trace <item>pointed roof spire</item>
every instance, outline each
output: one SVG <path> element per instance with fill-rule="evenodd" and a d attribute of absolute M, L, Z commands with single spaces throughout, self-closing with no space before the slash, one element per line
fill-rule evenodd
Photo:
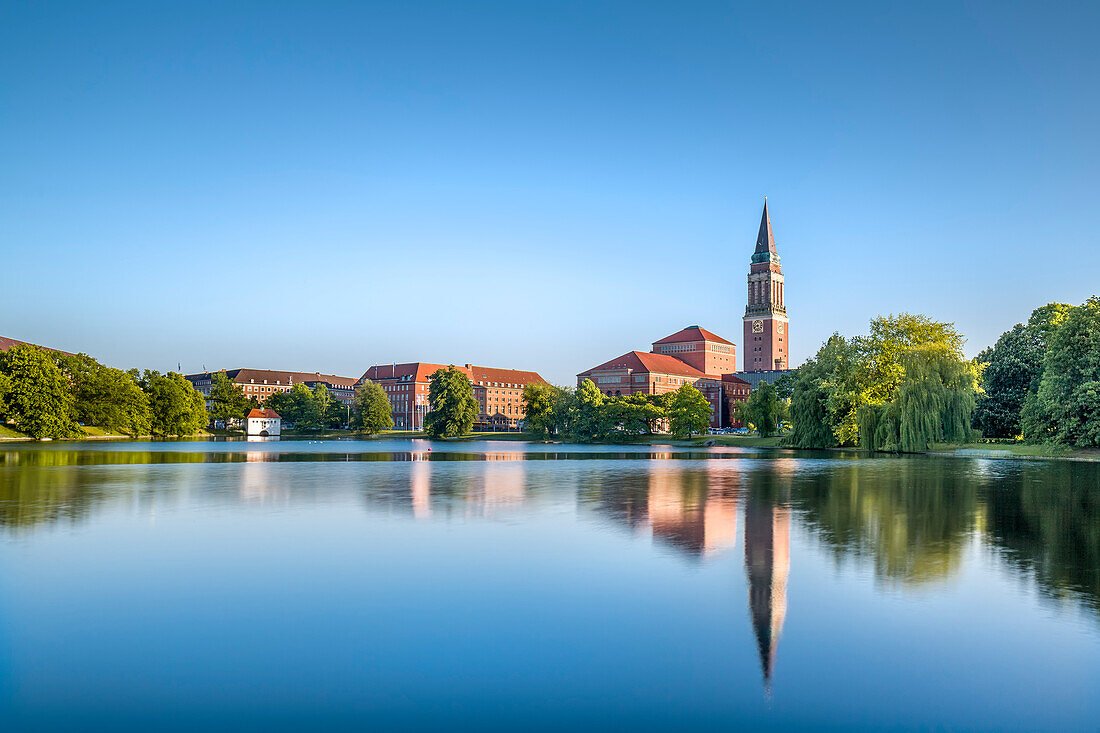
<path fill-rule="evenodd" d="M 755 253 L 758 254 L 768 253 L 777 254 L 777 251 L 772 230 L 767 204 L 767 200 L 765 196 L 764 206 L 761 219 L 756 246 Z"/>

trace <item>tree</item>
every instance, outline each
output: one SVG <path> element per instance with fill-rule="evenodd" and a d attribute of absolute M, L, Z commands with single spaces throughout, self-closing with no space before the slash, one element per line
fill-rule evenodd
<path fill-rule="evenodd" d="M 604 410 L 605 396 L 590 379 L 585 379 L 572 394 L 569 404 L 565 406 L 564 417 L 570 438 L 578 442 L 592 442 L 602 440 L 608 436 L 609 427 Z"/>
<path fill-rule="evenodd" d="M 676 435 L 689 437 L 695 432 L 704 432 L 710 423 L 712 412 L 711 404 L 701 392 L 691 384 L 685 383 L 673 393 L 669 403 L 668 416 L 671 432 Z"/>
<path fill-rule="evenodd" d="M 381 386 L 370 381 L 366 381 L 356 390 L 353 409 L 352 424 L 358 431 L 370 434 L 375 434 L 387 429 L 392 428 L 394 423 L 388 398 Z"/>
<path fill-rule="evenodd" d="M 315 431 L 322 429 L 324 414 L 323 409 L 327 404 L 327 388 L 319 400 L 316 390 L 312 390 L 304 384 L 298 382 L 288 391 L 274 393 L 266 399 L 266 406 L 276 411 L 285 421 L 296 429 L 306 431 Z"/>
<path fill-rule="evenodd" d="M 8 417 L 8 401 L 11 390 L 11 382 L 9 376 L 0 370 L 0 424 L 7 421 Z M 0 368 L 2 368 L 3 360 L 0 358 Z"/>
<path fill-rule="evenodd" d="M 329 391 L 329 400 L 324 412 L 323 422 L 327 428 L 341 428 L 350 427 L 351 417 L 350 413 L 351 407 L 334 396 Z"/>
<path fill-rule="evenodd" d="M 815 358 L 801 367 L 792 387 L 792 444 L 799 447 L 829 447 L 833 445 L 881 445 L 872 435 L 865 442 L 861 425 L 877 427 L 896 416 L 885 407 L 894 401 L 899 389 L 906 379 L 907 367 L 919 370 L 915 379 L 924 378 L 934 372 L 938 378 L 951 380 L 950 390 L 962 390 L 943 394 L 948 410 L 965 410 L 977 390 L 976 383 L 955 376 L 966 372 L 977 377 L 976 367 L 966 361 L 962 353 L 963 338 L 950 323 L 934 321 L 924 316 L 905 313 L 872 319 L 869 335 L 847 340 L 836 334 L 827 341 Z M 908 396 L 910 408 L 918 405 L 916 386 L 912 386 Z M 939 414 L 937 420 L 955 420 L 959 414 Z M 894 421 L 899 436 L 902 423 Z M 931 357 L 938 362 L 933 365 L 926 363 Z"/>
<path fill-rule="evenodd" d="M 1050 334 L 1039 384 L 1034 396 L 1027 399 L 1022 410 L 1022 423 L 1025 437 L 1031 440 L 1040 440 L 1081 447 L 1100 446 L 1100 297 L 1093 296 L 1080 306 L 1072 309 Z"/>
<path fill-rule="evenodd" d="M 19 344 L 0 356 L 0 371 L 6 375 L 7 394 L 4 399 L 7 418 L 13 420 L 22 432 L 34 438 L 60 438 L 77 436 L 81 433 L 73 417 L 74 403 L 68 380 L 58 366 L 54 355 L 29 344 Z"/>
<path fill-rule="evenodd" d="M 738 420 L 744 424 L 751 424 L 762 437 L 769 437 L 776 432 L 778 424 L 788 416 L 788 410 L 786 402 L 779 395 L 776 386 L 763 381 L 756 389 L 751 392 L 748 400 L 738 403 L 736 407 Z"/>
<path fill-rule="evenodd" d="M 224 371 L 213 374 L 210 393 L 210 416 L 213 420 L 221 422 L 226 429 L 230 429 L 231 425 L 242 421 L 247 415 L 253 403 L 246 396 L 241 386 L 230 380 Z"/>
<path fill-rule="evenodd" d="M 176 372 L 172 372 L 162 375 L 156 371 L 145 371 L 141 385 L 148 398 L 151 415 L 151 431 L 153 435 L 164 436 L 176 435 L 181 436 L 190 435 L 200 432 L 210 423 L 203 395 L 195 389 L 192 383 Z"/>
<path fill-rule="evenodd" d="M 1072 307 L 1066 304 L 1052 303 L 1034 310 L 1026 324 L 1019 324 L 1002 334 L 994 346 L 979 354 L 978 361 L 986 365 L 982 378 L 984 393 L 979 397 L 974 419 L 974 427 L 981 430 L 986 437 L 1010 438 L 1021 434 L 1021 413 L 1028 396 L 1037 392 L 1050 336 L 1059 324 L 1063 322 Z"/>
<path fill-rule="evenodd" d="M 971 421 L 975 406 L 977 371 L 976 364 L 961 359 L 940 343 L 913 348 L 903 356 L 904 376 L 890 401 L 882 404 L 866 404 L 859 407 L 860 445 L 870 450 L 916 452 L 928 450 L 935 442 L 967 442 L 972 436 Z"/>
<path fill-rule="evenodd" d="M 624 430 L 631 434 L 651 434 L 656 432 L 658 423 L 668 418 L 667 406 L 669 394 L 661 395 L 655 395 L 636 393 L 625 397 L 614 398 L 613 402 L 617 403 L 618 420 L 622 425 Z"/>
<path fill-rule="evenodd" d="M 834 333 L 819 350 L 815 356 L 799 367 L 791 383 L 791 401 L 789 410 L 792 427 L 790 442 L 796 448 L 830 448 L 839 444 L 841 432 L 837 423 L 837 412 L 848 413 L 848 407 L 837 394 L 841 385 L 847 384 L 853 363 L 854 350 L 842 336 Z"/>
<path fill-rule="evenodd" d="M 70 391 L 73 396 L 73 417 L 78 423 L 102 427 L 107 432 L 135 436 L 148 435 L 150 428 L 150 417 L 148 401 L 133 373 L 107 367 L 85 354 L 56 354 L 55 358 L 68 381 Z"/>
<path fill-rule="evenodd" d="M 469 433 L 479 413 L 479 405 L 473 395 L 472 385 L 467 375 L 452 365 L 437 371 L 430 376 L 429 399 L 431 407 L 425 418 L 425 431 L 433 438 L 453 437 Z"/>
<path fill-rule="evenodd" d="M 343 426 L 347 418 L 347 407 L 332 395 L 326 384 L 319 382 L 311 389 L 320 428 L 337 428 Z"/>
<path fill-rule="evenodd" d="M 558 408 L 566 390 L 548 384 L 531 382 L 524 386 L 522 396 L 524 413 L 525 431 L 535 437 L 545 438 L 556 433 L 559 427 L 558 418 Z"/>

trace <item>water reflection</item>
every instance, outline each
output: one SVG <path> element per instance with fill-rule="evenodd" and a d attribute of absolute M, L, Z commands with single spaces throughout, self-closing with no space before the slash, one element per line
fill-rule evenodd
<path fill-rule="evenodd" d="M 246 505 L 287 504 L 295 497 L 308 501 L 333 491 L 320 466 L 308 482 L 292 478 L 287 465 L 320 461 L 389 463 L 387 470 L 366 468 L 358 498 L 369 512 L 431 520 L 509 516 L 533 501 L 555 501 L 582 513 L 593 512 L 694 562 L 705 562 L 736 547 L 740 512 L 744 529 L 744 562 L 750 590 L 750 613 L 759 641 L 763 676 L 771 678 L 777 642 L 785 620 L 791 520 L 818 540 L 838 565 L 866 564 L 880 582 L 899 588 L 940 584 L 959 573 L 968 549 L 975 541 L 992 550 L 1007 568 L 1033 580 L 1048 598 L 1081 605 L 1100 618 L 1100 466 L 1093 463 L 926 458 L 837 460 L 762 453 L 720 454 L 708 461 L 700 451 L 571 452 L 527 452 L 519 448 L 468 453 L 429 450 L 430 444 L 411 444 L 411 451 L 364 452 L 283 452 L 248 443 L 231 452 L 204 451 L 23 449 L 0 452 L 0 533 L 12 537 L 52 526 L 82 524 L 103 507 L 186 491 L 211 492 L 195 474 L 169 468 L 178 464 L 240 464 L 236 496 L 217 498 Z M 580 459 L 594 462 L 582 469 L 556 470 Z"/>

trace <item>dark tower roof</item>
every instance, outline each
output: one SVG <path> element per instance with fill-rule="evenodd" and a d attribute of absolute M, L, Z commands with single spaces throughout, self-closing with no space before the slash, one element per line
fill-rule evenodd
<path fill-rule="evenodd" d="M 768 253 L 777 254 L 766 198 L 765 199 L 757 240 L 755 254 L 759 254 Z"/>

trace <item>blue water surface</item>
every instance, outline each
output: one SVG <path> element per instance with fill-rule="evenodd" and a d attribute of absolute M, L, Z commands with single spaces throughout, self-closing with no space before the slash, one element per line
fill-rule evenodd
<path fill-rule="evenodd" d="M 887 458 L 731 448 L 554 445 L 501 442 L 437 443 L 396 439 L 372 441 L 165 442 L 22 445 L 0 449 L 0 730 L 578 730 L 851 729 L 1096 730 L 1100 714 L 1100 527 L 1100 474 L 1097 464 L 923 457 Z"/>

